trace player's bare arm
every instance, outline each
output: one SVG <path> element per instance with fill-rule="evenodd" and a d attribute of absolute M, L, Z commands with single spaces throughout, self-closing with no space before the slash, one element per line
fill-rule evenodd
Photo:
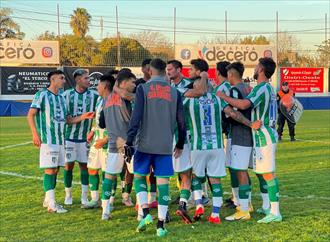
<path fill-rule="evenodd" d="M 200 80 L 195 82 L 193 88 L 194 89 L 190 89 L 183 95 L 186 97 L 190 98 L 199 97 L 203 95 L 204 95 L 207 90 L 207 86 L 208 76 L 207 72 L 202 72 L 200 76 L 201 78 Z"/>
<path fill-rule="evenodd" d="M 239 122 L 253 129 L 257 130 L 261 127 L 262 123 L 260 120 L 259 120 L 252 122 L 250 121 L 246 118 L 239 112 L 235 110 L 229 106 L 227 106 L 224 110 L 225 114 L 229 116 L 238 122 Z"/>
<path fill-rule="evenodd" d="M 228 103 L 232 106 L 242 110 L 248 109 L 251 105 L 251 102 L 249 100 L 245 99 L 238 99 L 232 98 L 226 95 L 225 93 L 218 91 L 216 94 L 218 97 L 222 99 Z"/>
<path fill-rule="evenodd" d="M 30 127 L 32 134 L 33 140 L 33 144 L 38 147 L 42 146 L 41 145 L 41 140 L 36 128 L 35 120 L 35 116 L 36 116 L 39 110 L 34 108 L 30 108 L 27 117 L 28 123 Z"/>
<path fill-rule="evenodd" d="M 94 147 L 97 149 L 99 149 L 104 148 L 102 147 L 108 143 L 108 137 L 104 137 L 106 138 L 96 140 Z"/>
<path fill-rule="evenodd" d="M 81 115 L 76 117 L 68 116 L 67 119 L 67 123 L 70 124 L 75 124 L 80 122 L 86 119 L 93 119 L 95 117 L 95 113 L 93 112 L 86 112 Z"/>

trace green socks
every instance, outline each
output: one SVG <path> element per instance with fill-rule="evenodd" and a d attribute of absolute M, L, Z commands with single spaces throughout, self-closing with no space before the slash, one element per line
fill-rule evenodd
<path fill-rule="evenodd" d="M 99 180 L 99 176 L 98 174 L 96 175 L 89 175 L 89 179 L 90 189 L 92 191 L 97 191 L 99 187 L 99 183 L 100 179 Z"/>
<path fill-rule="evenodd" d="M 73 172 L 72 170 L 68 170 L 64 169 L 64 186 L 67 188 L 71 188 L 72 186 Z"/>
<path fill-rule="evenodd" d="M 270 202 L 278 202 L 279 200 L 279 185 L 278 180 L 276 177 L 275 179 L 268 181 L 267 180 L 268 192 Z"/>
<path fill-rule="evenodd" d="M 112 186 L 113 181 L 107 178 L 105 178 L 102 185 L 102 200 L 106 200 L 110 199 Z"/>

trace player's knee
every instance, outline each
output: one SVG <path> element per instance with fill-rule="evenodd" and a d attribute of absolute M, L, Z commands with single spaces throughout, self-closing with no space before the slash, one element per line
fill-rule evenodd
<path fill-rule="evenodd" d="M 98 170 L 93 170 L 89 169 L 88 172 L 89 175 L 98 175 Z"/>
<path fill-rule="evenodd" d="M 275 178 L 275 173 L 265 173 L 267 174 L 263 174 L 263 178 L 267 181 L 269 181 Z"/>
<path fill-rule="evenodd" d="M 167 178 L 157 178 L 157 184 L 160 185 L 168 184 L 169 183 L 169 179 Z"/>
<path fill-rule="evenodd" d="M 52 175 L 57 174 L 57 168 L 47 168 L 49 169 L 45 169 L 44 172 L 45 174 Z"/>

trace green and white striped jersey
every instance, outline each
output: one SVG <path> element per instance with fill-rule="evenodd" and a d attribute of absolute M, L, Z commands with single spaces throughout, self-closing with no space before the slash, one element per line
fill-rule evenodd
<path fill-rule="evenodd" d="M 100 96 L 99 96 L 96 103 L 95 112 L 95 127 L 93 128 L 94 132 L 93 141 L 92 139 L 91 146 L 92 146 L 95 144 L 96 140 L 101 139 L 102 139 L 108 136 L 107 129 L 103 129 L 99 127 L 99 120 L 102 109 L 103 111 L 103 107 L 104 99 Z M 103 146 L 103 149 L 107 150 L 108 149 L 108 145 L 107 144 Z"/>
<path fill-rule="evenodd" d="M 186 98 L 184 101 L 184 110 L 187 116 L 188 114 L 187 124 L 187 128 L 190 135 L 191 150 L 204 150 L 219 149 L 223 148 L 222 132 L 221 121 L 221 113 L 224 108 L 228 105 L 225 101 L 220 99 L 214 94 L 210 93 L 206 93 L 205 95 L 198 98 Z"/>
<path fill-rule="evenodd" d="M 38 109 L 36 117 L 36 124 L 39 135 L 43 144 L 49 144 L 64 145 L 64 135 L 67 111 L 65 100 L 62 95 L 56 95 L 47 89 L 44 89 L 37 92 L 34 97 L 30 108 L 34 108 Z"/>
<path fill-rule="evenodd" d="M 64 98 L 65 98 L 68 110 L 68 115 L 74 117 L 79 116 L 86 112 L 94 112 L 98 96 L 98 94 L 95 90 L 91 89 L 87 89 L 85 92 L 81 93 L 77 92 L 74 88 L 66 90 L 63 94 Z M 65 139 L 72 141 L 85 141 L 88 133 L 91 129 L 92 124 L 93 120 L 92 119 L 88 119 L 76 124 L 67 124 L 66 126 Z"/>
<path fill-rule="evenodd" d="M 253 130 L 253 139 L 255 147 L 263 147 L 277 142 L 276 122 L 277 112 L 277 107 L 276 96 L 275 92 L 270 84 L 265 82 L 262 82 L 253 88 L 250 94 L 246 97 L 252 104 L 253 108 L 251 117 L 252 121 L 261 120 L 263 124 L 259 130 Z"/>
<path fill-rule="evenodd" d="M 192 86 L 193 81 L 187 78 L 182 78 L 182 79 L 178 84 L 174 84 L 172 81 L 171 86 L 176 88 L 182 95 L 183 101 L 184 99 L 184 94 L 189 90 L 189 86 Z"/>
<path fill-rule="evenodd" d="M 230 91 L 231 87 L 230 83 L 226 80 L 227 81 L 224 81 L 219 85 L 215 87 L 214 91 L 215 95 L 218 91 L 220 91 L 224 93 L 228 96 L 230 95 Z"/>

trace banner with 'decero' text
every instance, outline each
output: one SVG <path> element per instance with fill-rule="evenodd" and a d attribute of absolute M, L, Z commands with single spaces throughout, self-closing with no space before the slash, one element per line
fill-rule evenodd
<path fill-rule="evenodd" d="M 175 56 L 177 60 L 181 61 L 183 65 L 190 65 L 190 60 L 200 58 L 208 62 L 208 65 L 215 66 L 217 62 L 221 61 L 225 61 L 234 62 L 239 61 L 248 66 L 254 66 L 258 64 L 258 59 L 264 57 L 272 57 L 276 63 L 276 51 L 275 47 L 268 45 L 242 45 L 221 44 L 217 45 L 209 45 L 205 46 L 191 45 L 177 45 L 176 47 Z"/>
<path fill-rule="evenodd" d="M 59 45 L 58 41 L 34 41 L 22 40 L 8 39 L 0 40 L 0 62 L 2 63 L 33 64 L 59 64 Z"/>

